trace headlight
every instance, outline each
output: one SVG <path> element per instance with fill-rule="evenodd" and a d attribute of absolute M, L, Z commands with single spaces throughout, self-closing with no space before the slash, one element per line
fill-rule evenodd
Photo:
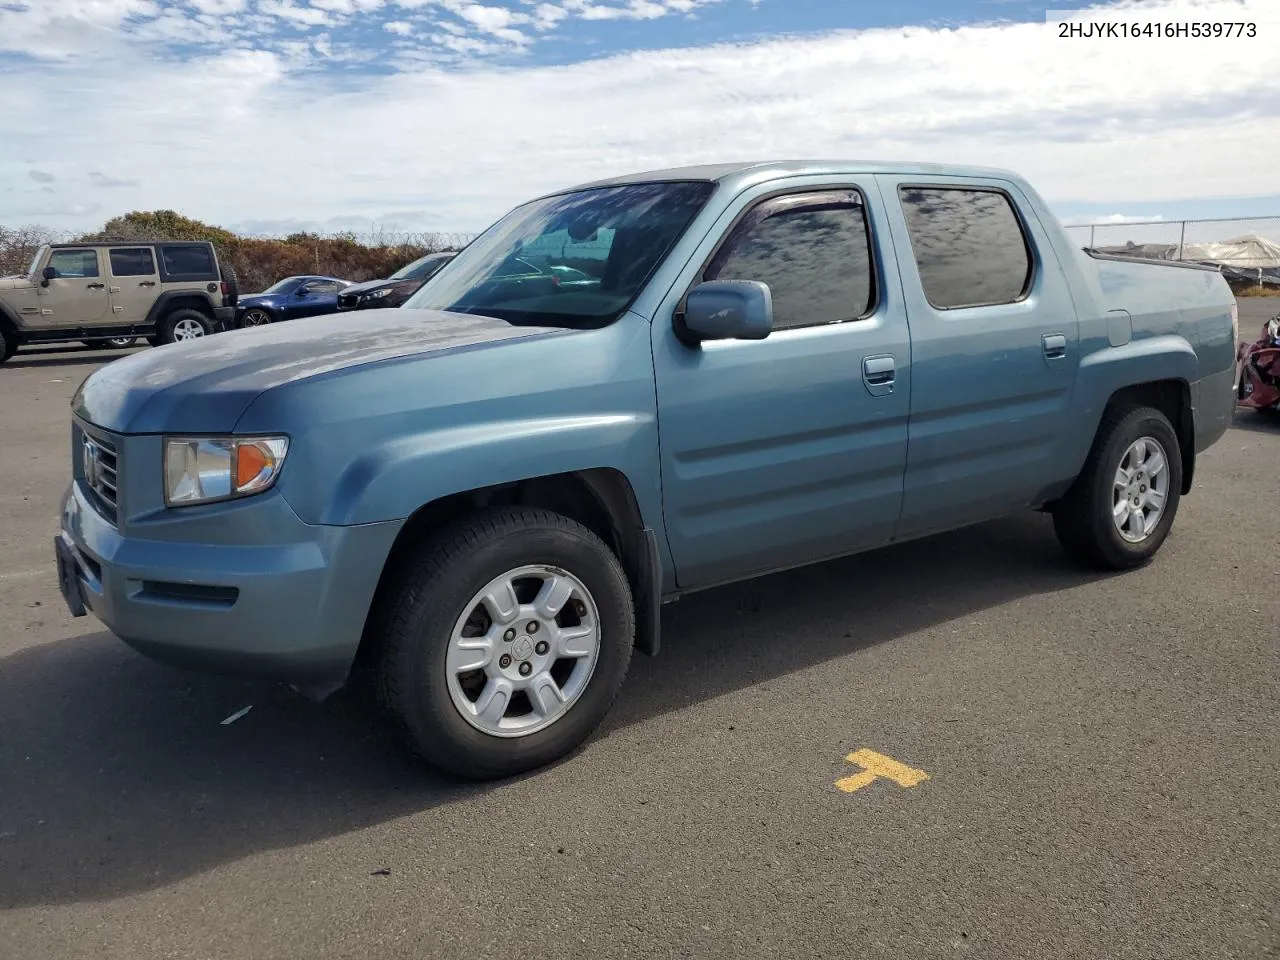
<path fill-rule="evenodd" d="M 288 437 L 213 438 L 164 438 L 164 474 L 166 503 L 171 506 L 183 506 L 236 498 L 263 492 L 274 483 L 281 470 L 289 445 Z"/>
<path fill-rule="evenodd" d="M 393 292 L 392 288 L 384 288 L 365 295 L 365 298 L 370 300 L 383 298 L 389 295 Z"/>

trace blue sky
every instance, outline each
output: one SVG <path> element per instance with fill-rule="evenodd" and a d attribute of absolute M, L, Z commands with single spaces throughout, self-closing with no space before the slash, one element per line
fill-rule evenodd
<path fill-rule="evenodd" d="M 1255 21 L 1259 37 L 1211 40 L 1062 40 L 1045 20 L 1046 5 L 1016 0 L 339 0 L 0 0 L 0 85 L 22 95 L 6 98 L 6 136 L 0 139 L 0 224 L 33 223 L 78 230 L 130 209 L 171 208 L 233 228 L 266 233 L 299 228 L 476 231 L 531 194 L 624 171 L 729 159 L 814 156 L 969 163 L 1012 168 L 1030 178 L 1064 220 L 1280 215 L 1273 145 L 1280 143 L 1280 7 L 1278 0 L 1120 0 L 1095 4 L 1094 19 Z"/>

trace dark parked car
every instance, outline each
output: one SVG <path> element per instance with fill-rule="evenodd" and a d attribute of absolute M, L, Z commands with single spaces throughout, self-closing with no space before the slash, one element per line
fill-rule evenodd
<path fill-rule="evenodd" d="M 235 326 L 239 328 L 264 325 L 269 323 L 335 312 L 339 292 L 351 288 L 351 282 L 333 277 L 310 275 L 287 277 L 260 293 L 241 296 L 237 304 Z"/>
<path fill-rule="evenodd" d="M 455 256 L 455 251 L 429 254 L 404 266 L 389 277 L 351 285 L 343 290 L 338 301 L 338 310 L 398 307 L 412 295 L 446 263 Z"/>

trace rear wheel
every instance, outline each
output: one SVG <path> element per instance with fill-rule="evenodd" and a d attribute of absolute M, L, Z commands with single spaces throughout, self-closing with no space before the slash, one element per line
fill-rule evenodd
<path fill-rule="evenodd" d="M 161 323 L 160 339 L 164 343 L 180 342 L 200 338 L 212 334 L 212 325 L 209 319 L 197 310 L 189 309 L 178 309 L 169 314 Z"/>
<path fill-rule="evenodd" d="M 572 752 L 592 734 L 610 709 L 628 670 L 634 635 L 634 614 L 629 584 L 616 557 L 592 531 L 560 515 L 534 508 L 503 508 L 468 517 L 421 545 L 403 564 L 379 612 L 382 645 L 378 670 L 383 701 L 407 732 L 418 752 L 431 763 L 461 778 L 481 780 L 510 776 L 548 764 Z"/>
<path fill-rule="evenodd" d="M 1178 438 L 1168 418 L 1156 408 L 1133 406 L 1115 410 L 1103 421 L 1085 466 L 1069 492 L 1054 509 L 1055 532 L 1066 551 L 1081 563 L 1101 569 L 1122 570 L 1139 566 L 1153 557 L 1169 534 L 1180 502 L 1182 479 L 1182 455 Z"/>
<path fill-rule="evenodd" d="M 117 349 L 125 349 L 133 346 L 137 341 L 137 337 L 118 337 L 114 338 L 83 340 L 82 343 L 87 346 L 96 349 L 110 348 Z"/>

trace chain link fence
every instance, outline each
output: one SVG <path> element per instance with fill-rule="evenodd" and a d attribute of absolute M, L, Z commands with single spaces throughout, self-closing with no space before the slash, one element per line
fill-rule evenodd
<path fill-rule="evenodd" d="M 1214 219 L 1107 221 L 1095 223 L 1066 225 L 1067 232 L 1083 246 L 1114 255 L 1203 263 L 1218 266 L 1238 294 L 1280 294 L 1280 216 Z"/>

